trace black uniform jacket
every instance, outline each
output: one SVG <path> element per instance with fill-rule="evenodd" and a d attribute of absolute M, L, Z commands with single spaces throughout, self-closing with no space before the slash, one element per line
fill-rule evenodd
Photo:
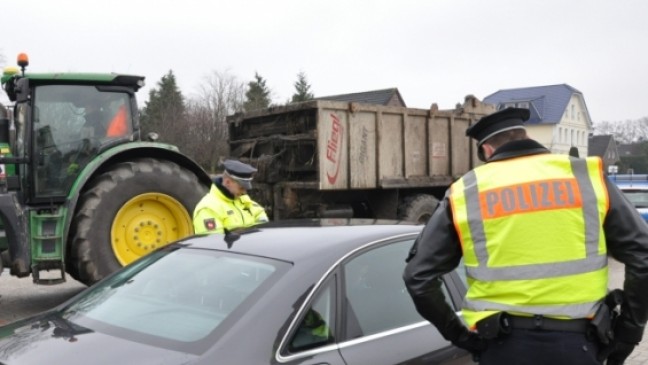
<path fill-rule="evenodd" d="M 447 192 L 445 197 L 441 202 L 412 247 L 404 274 L 404 279 L 408 290 L 420 314 L 436 326 L 446 339 L 453 341 L 460 332 L 465 330 L 453 310 L 446 302 L 442 293 L 440 277 L 457 267 L 462 256 L 458 235 L 453 224 L 451 210 Z M 635 344 L 641 340 L 648 313 L 648 227 L 636 210 L 627 200 L 614 184 L 608 183 L 609 210 L 603 224 L 609 255 L 625 265 L 625 276 L 624 289 L 626 300 L 622 308 L 622 316 L 615 330 L 618 339 Z M 501 161 L 509 158 L 549 152 L 546 148 L 532 139 L 510 142 L 497 149 L 489 161 Z"/>

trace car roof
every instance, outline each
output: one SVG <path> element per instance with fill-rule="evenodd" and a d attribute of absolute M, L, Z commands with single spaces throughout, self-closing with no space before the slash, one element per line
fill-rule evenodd
<path fill-rule="evenodd" d="M 608 179 L 615 184 L 621 189 L 646 190 L 648 190 L 648 174 L 616 174 L 614 175 L 609 175 Z"/>
<path fill-rule="evenodd" d="M 628 185 L 619 184 L 618 187 L 623 191 L 641 191 L 648 190 L 648 186 L 642 185 L 641 186 L 637 185 L 628 184 Z"/>
<path fill-rule="evenodd" d="M 359 220 L 347 219 L 323 220 L 295 221 L 264 225 L 241 231 L 234 240 L 223 234 L 198 235 L 186 239 L 181 242 L 195 248 L 225 250 L 240 253 L 273 258 L 290 262 L 294 262 L 313 257 L 321 256 L 339 257 L 356 248 L 370 242 L 405 235 L 417 235 L 423 227 L 412 223 L 374 220 Z M 230 240 L 229 245 L 226 238 Z"/>

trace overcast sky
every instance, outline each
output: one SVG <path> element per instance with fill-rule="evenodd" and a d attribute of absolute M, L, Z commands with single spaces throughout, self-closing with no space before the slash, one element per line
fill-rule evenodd
<path fill-rule="evenodd" d="M 246 83 L 253 79 L 255 71 L 265 78 L 273 93 L 273 102 L 284 102 L 291 97 L 298 72 L 303 71 L 317 96 L 330 95 L 397 87 L 409 107 L 427 108 L 435 101 L 442 109 L 451 108 L 468 94 L 483 98 L 501 89 L 566 83 L 582 92 L 593 121 L 633 120 L 648 116 L 648 1 L 642 0 L 389 0 L 232 0 L 228 1 L 208 0 L 21 0 L 4 2 L 0 8 L 2 31 L 0 50 L 6 64 L 14 64 L 18 52 L 28 52 L 31 72 L 67 71 L 132 73 L 146 76 L 147 87 L 140 95 L 142 102 L 164 74 L 173 69 L 182 93 L 189 97 L 195 93 L 204 77 L 214 71 L 228 71 Z"/>

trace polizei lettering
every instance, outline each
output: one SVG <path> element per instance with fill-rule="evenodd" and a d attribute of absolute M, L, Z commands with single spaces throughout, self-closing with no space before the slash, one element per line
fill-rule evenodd
<path fill-rule="evenodd" d="M 534 211 L 557 209 L 574 208 L 582 207 L 582 198 L 577 183 L 574 179 L 563 179 L 559 180 L 553 180 L 537 181 L 480 192 L 480 201 L 483 219 L 491 219 L 516 214 Z"/>
<path fill-rule="evenodd" d="M 342 143 L 344 135 L 344 128 L 336 114 L 332 113 L 330 115 L 332 124 L 331 125 L 331 131 L 327 140 L 326 149 L 326 158 L 332 165 L 326 167 L 327 180 L 332 186 L 337 180 L 340 170 L 342 151 Z"/>

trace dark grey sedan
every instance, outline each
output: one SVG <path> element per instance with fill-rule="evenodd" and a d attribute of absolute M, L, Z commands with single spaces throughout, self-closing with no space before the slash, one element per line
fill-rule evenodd
<path fill-rule="evenodd" d="M 185 239 L 146 256 L 50 311 L 0 328 L 0 362 L 7 365 L 52 364 L 139 364 L 173 365 L 178 364 L 328 364 L 332 365 L 371 364 L 470 364 L 470 357 L 443 339 L 436 329 L 418 315 L 404 287 L 401 277 L 408 251 L 422 226 L 393 224 L 385 225 L 372 221 L 325 220 L 308 222 L 305 226 L 259 227 L 236 234 L 197 236 Z M 457 309 L 465 290 L 456 272 L 444 277 L 447 299 Z"/>

